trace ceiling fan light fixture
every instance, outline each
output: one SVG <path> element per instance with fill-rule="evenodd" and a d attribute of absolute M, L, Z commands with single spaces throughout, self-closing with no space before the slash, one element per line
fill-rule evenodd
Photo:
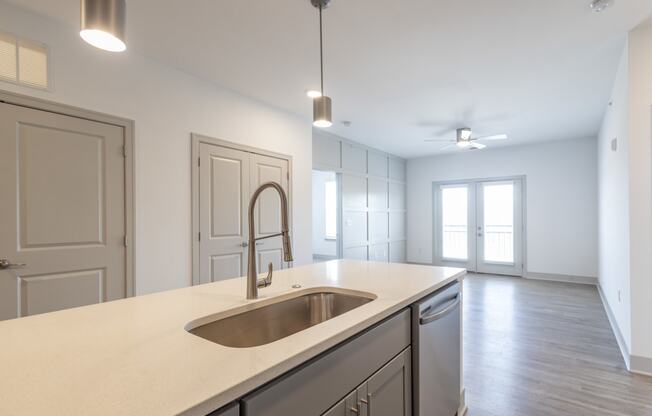
<path fill-rule="evenodd" d="M 457 135 L 459 139 L 459 140 L 463 140 L 466 141 L 470 140 L 472 134 L 472 130 L 470 128 L 466 127 L 465 128 L 461 128 L 457 130 Z"/>
<path fill-rule="evenodd" d="M 471 144 L 471 142 L 466 140 L 461 140 L 456 142 L 457 147 L 462 148 L 468 148 Z"/>
<path fill-rule="evenodd" d="M 126 28 L 126 0 L 81 0 L 81 24 L 80 35 L 83 40 L 91 45 L 104 50 L 112 52 L 121 52 L 126 50 L 125 36 Z"/>

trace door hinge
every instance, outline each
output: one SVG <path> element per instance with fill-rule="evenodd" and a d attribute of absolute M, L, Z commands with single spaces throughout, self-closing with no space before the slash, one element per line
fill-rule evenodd
<path fill-rule="evenodd" d="M 288 181 L 290 180 L 290 177 L 289 172 L 286 172 L 286 176 Z"/>
<path fill-rule="evenodd" d="M 124 247 L 128 247 L 128 239 L 126 235 L 125 234 L 123 241 Z"/>
<path fill-rule="evenodd" d="M 198 158 L 198 167 L 202 166 L 201 165 L 201 160 L 202 159 Z"/>
<path fill-rule="evenodd" d="M 126 159 L 127 155 L 127 150 L 126 146 L 122 146 L 122 153 L 123 157 L 125 157 Z"/>
<path fill-rule="evenodd" d="M 201 232 L 199 232 L 198 235 L 198 241 L 202 242 L 201 241 Z"/>

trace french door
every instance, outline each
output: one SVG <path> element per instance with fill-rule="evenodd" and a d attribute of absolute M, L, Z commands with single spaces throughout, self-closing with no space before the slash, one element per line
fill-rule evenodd
<path fill-rule="evenodd" d="M 435 264 L 444 266 L 461 267 L 473 272 L 522 276 L 523 272 L 523 224 L 522 179 L 517 178 L 510 179 L 465 181 L 435 184 L 434 190 L 435 224 L 434 254 Z"/>

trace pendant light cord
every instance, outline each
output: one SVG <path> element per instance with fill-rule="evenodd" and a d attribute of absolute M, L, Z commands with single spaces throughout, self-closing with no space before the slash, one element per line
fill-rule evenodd
<path fill-rule="evenodd" d="M 324 78 L 323 61 L 323 39 L 322 16 L 322 0 L 319 0 L 319 19 L 320 41 L 320 59 L 321 89 L 321 93 L 323 97 L 324 95 L 324 85 L 323 87 L 324 81 L 323 83 Z"/>

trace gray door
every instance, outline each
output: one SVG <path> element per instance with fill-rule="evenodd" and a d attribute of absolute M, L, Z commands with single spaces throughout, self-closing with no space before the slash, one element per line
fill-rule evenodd
<path fill-rule="evenodd" d="M 370 378 L 367 383 L 368 395 L 368 416 L 407 416 L 411 415 L 411 353 L 409 347 L 401 353 Z"/>
<path fill-rule="evenodd" d="M 0 187 L 3 193 L 0 204 L 0 258 L 27 265 L 23 268 L 0 270 L 0 319 L 14 318 L 126 297 L 125 192 L 124 130 L 120 127 L 8 104 L 0 103 Z"/>
<path fill-rule="evenodd" d="M 251 194 L 263 183 L 272 181 L 280 184 L 289 196 L 288 176 L 289 168 L 287 160 L 251 153 Z M 255 210 L 256 237 L 260 237 L 281 232 L 281 219 L 280 199 L 277 192 L 272 189 L 266 189 L 259 197 Z M 275 270 L 283 268 L 282 241 L 280 237 L 260 240 L 256 243 L 258 272 L 262 272 L 266 270 L 269 263 L 273 264 Z"/>
<path fill-rule="evenodd" d="M 200 282 L 205 283 L 246 275 L 247 251 L 246 247 L 248 227 L 247 211 L 250 193 L 250 153 L 219 146 L 201 143 L 200 148 L 199 202 L 200 208 Z"/>

